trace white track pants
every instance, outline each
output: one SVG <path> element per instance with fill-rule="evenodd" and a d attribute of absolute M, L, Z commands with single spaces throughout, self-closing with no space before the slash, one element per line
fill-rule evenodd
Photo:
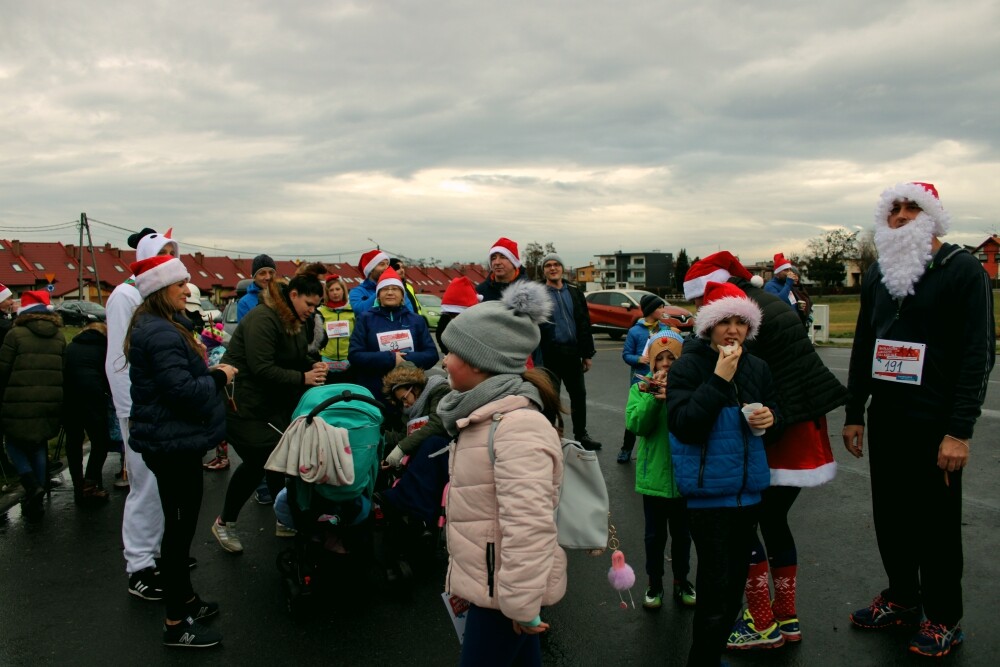
<path fill-rule="evenodd" d="M 155 566 L 154 558 L 160 554 L 160 544 L 164 529 L 164 520 L 155 476 L 149 469 L 140 454 L 132 450 L 128 442 L 128 418 L 119 418 L 124 444 L 125 457 L 130 488 L 125 504 L 122 529 L 122 537 L 128 575 L 133 574 L 146 568 Z"/>

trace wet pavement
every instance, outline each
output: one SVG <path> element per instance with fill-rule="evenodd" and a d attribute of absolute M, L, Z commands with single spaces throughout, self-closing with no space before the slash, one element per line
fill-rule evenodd
<path fill-rule="evenodd" d="M 374 584 L 353 592 L 332 593 L 306 620 L 288 615 L 274 557 L 288 543 L 275 537 L 272 508 L 248 501 L 238 522 L 246 553 L 238 556 L 221 551 L 208 528 L 220 508 L 229 473 L 205 473 L 205 498 L 192 552 L 200 561 L 191 578 L 200 595 L 219 602 L 223 611 L 212 624 L 225 635 L 221 648 L 200 650 L 166 649 L 159 644 L 163 605 L 129 596 L 119 540 L 124 495 L 116 492 L 107 506 L 95 509 L 76 508 L 69 485 L 53 490 L 42 525 L 25 525 L 16 506 L 8 511 L 0 531 L 0 665 L 192 665 L 207 664 L 274 665 L 299 662 L 350 665 L 455 665 L 460 648 L 441 600 L 444 565 L 432 567 L 406 588 Z M 836 479 L 825 487 L 803 490 L 790 515 L 799 553 L 799 609 L 804 641 L 768 652 L 728 654 L 731 665 L 827 666 L 910 665 L 930 662 L 906 652 L 907 632 L 866 633 L 851 629 L 847 614 L 866 604 L 885 584 L 871 521 L 871 502 L 866 460 L 852 459 L 838 442 L 843 412 L 832 414 L 829 425 L 840 470 Z M 620 609 L 618 595 L 607 583 L 608 555 L 596 558 L 570 553 L 569 590 L 564 600 L 543 614 L 552 627 L 543 644 L 546 665 L 682 665 L 689 647 L 692 612 L 667 604 L 659 613 Z M 1000 634 L 991 626 L 1000 596 L 1000 484 L 1000 456 L 996 444 L 1000 437 L 1000 376 L 994 373 L 984 414 L 972 444 L 973 457 L 964 479 L 966 643 L 945 660 L 966 667 L 1000 664 Z M 601 457 L 612 501 L 613 520 L 627 558 L 639 577 L 631 595 L 640 603 L 644 588 L 642 500 L 633 492 L 633 466 L 614 462 L 621 439 L 628 373 L 620 358 L 621 345 L 599 336 L 594 370 L 588 376 L 590 433 L 605 444 Z M 848 348 L 822 348 L 823 359 L 845 381 Z M 104 475 L 109 486 L 117 457 L 111 456 Z"/>

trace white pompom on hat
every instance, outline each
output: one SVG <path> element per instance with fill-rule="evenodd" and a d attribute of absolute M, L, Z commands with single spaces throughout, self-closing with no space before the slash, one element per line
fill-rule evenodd
<path fill-rule="evenodd" d="M 501 237 L 492 246 L 488 254 L 488 259 L 492 257 L 495 253 L 499 253 L 508 259 L 512 263 L 514 267 L 519 269 L 521 266 L 517 243 L 505 237 Z"/>
<path fill-rule="evenodd" d="M 876 227 L 886 227 L 889 213 L 896 201 L 906 200 L 916 203 L 934 222 L 933 232 L 934 236 L 939 237 L 946 235 L 950 226 L 950 216 L 944 209 L 940 201 L 938 192 L 934 184 L 922 182 L 898 183 L 883 191 L 875 210 L 875 221 Z"/>
<path fill-rule="evenodd" d="M 749 325 L 747 340 L 752 340 L 755 336 L 760 327 L 763 317 L 760 307 L 752 300 L 738 287 L 732 283 L 709 282 L 705 288 L 703 305 L 699 308 L 696 314 L 695 334 L 702 338 L 709 338 L 711 330 L 716 324 L 733 316 L 738 316 Z"/>
<path fill-rule="evenodd" d="M 181 282 L 186 282 L 190 281 L 190 275 L 181 260 L 175 257 L 158 255 L 132 263 L 129 268 L 134 274 L 136 287 L 144 299 L 154 292 L 167 286 Z"/>
<path fill-rule="evenodd" d="M 449 350 L 470 365 L 491 374 L 519 374 L 525 371 L 527 359 L 540 343 L 540 324 L 548 322 L 552 311 L 552 301 L 543 285 L 525 280 L 517 280 L 504 291 L 501 300 L 484 302 L 460 314 L 452 320 L 442 334 L 442 341 Z"/>

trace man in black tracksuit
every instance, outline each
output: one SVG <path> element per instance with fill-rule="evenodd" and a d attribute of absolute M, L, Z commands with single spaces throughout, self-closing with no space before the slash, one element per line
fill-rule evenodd
<path fill-rule="evenodd" d="M 970 442 L 994 361 L 994 322 L 990 281 L 978 260 L 960 247 L 939 241 L 950 223 L 932 184 L 907 182 L 885 190 L 875 213 L 876 243 L 880 260 L 865 274 L 848 383 L 849 394 L 843 438 L 849 453 L 861 457 L 865 427 L 865 403 L 872 397 L 867 411 L 874 521 L 880 552 L 890 585 L 867 608 L 856 611 L 850 618 L 857 627 L 873 629 L 920 623 L 920 629 L 909 645 L 913 653 L 941 657 L 962 641 L 962 578 L 961 509 L 962 470 L 971 456 Z M 941 326 L 939 314 L 946 311 L 953 315 L 948 327 Z"/>
<path fill-rule="evenodd" d="M 562 260 L 556 253 L 550 253 L 543 258 L 542 263 L 546 286 L 553 303 L 552 321 L 542 327 L 542 338 L 541 345 L 543 366 L 555 376 L 557 383 L 565 383 L 570 398 L 574 437 L 588 450 L 599 450 L 602 444 L 590 437 L 587 431 L 586 389 L 584 375 L 592 367 L 592 358 L 596 353 L 586 301 L 579 289 L 563 281 L 564 267 Z"/>

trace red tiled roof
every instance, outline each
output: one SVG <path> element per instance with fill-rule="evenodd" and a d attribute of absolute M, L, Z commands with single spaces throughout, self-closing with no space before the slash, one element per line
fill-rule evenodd
<path fill-rule="evenodd" d="M 51 294 L 56 298 L 78 289 L 79 274 L 76 259 L 69 254 L 63 244 L 56 242 L 20 242 L 21 250 L 21 255 L 29 264 L 31 270 L 43 285 L 49 283 L 46 274 L 54 274 L 54 290 Z M 88 269 L 84 275 L 85 280 L 92 281 L 92 270 Z M 88 261 L 83 266 L 88 267 Z M 11 244 L 19 243 L 15 241 Z"/>
<path fill-rule="evenodd" d="M 214 257 L 202 256 L 198 253 L 195 258 L 200 258 L 202 265 L 214 280 L 214 285 L 221 287 L 234 287 L 241 278 L 237 274 L 240 268 L 230 258 L 223 256 L 218 256 Z"/>
<path fill-rule="evenodd" d="M 34 289 L 37 279 L 35 273 L 31 270 L 31 266 L 25 258 L 13 252 L 10 242 L 4 240 L 0 245 L 0 283 L 12 289 L 15 294 L 19 292 Z M 14 269 L 15 265 L 21 270 Z"/>
<path fill-rule="evenodd" d="M 191 281 L 202 293 L 209 293 L 213 290 L 213 285 L 219 282 L 215 277 L 208 273 L 206 269 L 198 263 L 195 257 L 189 254 L 182 254 L 180 258 L 190 274 Z"/>

